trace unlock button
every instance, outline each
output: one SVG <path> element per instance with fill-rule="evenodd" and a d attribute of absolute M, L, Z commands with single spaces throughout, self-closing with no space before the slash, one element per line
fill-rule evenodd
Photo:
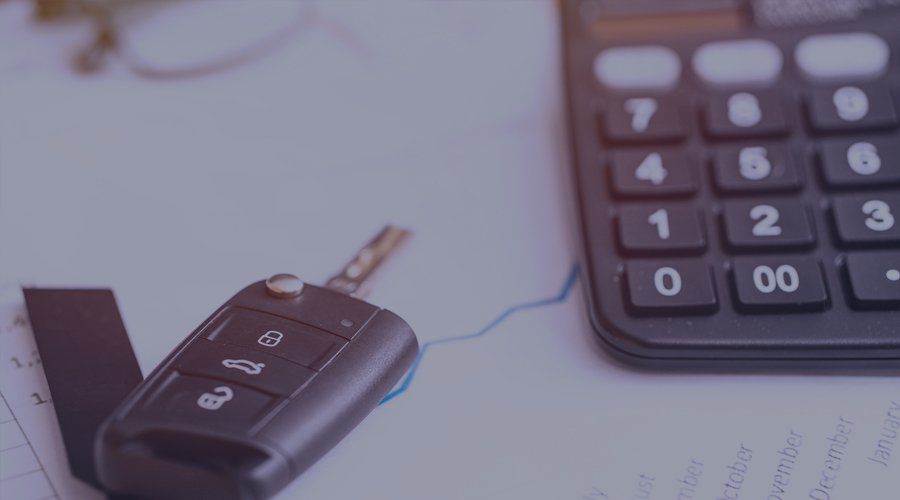
<path fill-rule="evenodd" d="M 211 379 L 180 375 L 171 375 L 143 405 L 136 410 L 136 414 L 150 418 L 227 430 L 249 430 L 272 407 L 275 400 L 259 392 L 233 384 Z"/>

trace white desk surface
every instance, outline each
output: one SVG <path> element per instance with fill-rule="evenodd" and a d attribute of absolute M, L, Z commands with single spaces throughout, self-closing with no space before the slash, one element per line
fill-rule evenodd
<path fill-rule="evenodd" d="M 138 79 L 116 64 L 101 74 L 85 77 L 69 71 L 66 56 L 85 33 L 82 25 L 39 27 L 27 23 L 22 1 L 0 3 L 0 283 L 112 287 L 116 293 L 142 368 L 146 373 L 206 316 L 242 286 L 277 272 L 291 272 L 320 283 L 386 222 L 413 228 L 416 237 L 380 276 L 369 299 L 407 318 L 422 342 L 477 331 L 511 305 L 557 294 L 575 258 L 566 167 L 557 19 L 552 2 L 531 0 L 433 2 L 387 0 L 376 2 L 321 2 L 315 24 L 272 55 L 228 72 L 191 80 L 153 81 Z M 284 491 L 280 498 L 631 498 L 648 488 L 652 499 L 675 498 L 691 460 L 704 463 L 694 499 L 721 496 L 740 445 L 753 449 L 754 456 L 739 498 L 764 498 L 769 495 L 783 442 L 792 428 L 805 440 L 787 493 L 778 498 L 808 498 L 818 483 L 836 422 L 841 416 L 856 422 L 847 458 L 830 498 L 884 498 L 883 492 L 900 490 L 900 457 L 881 466 L 869 461 L 893 401 L 900 401 L 897 379 L 857 376 L 712 376 L 639 373 L 612 362 L 597 349 L 578 292 L 560 304 L 514 314 L 483 338 L 431 348 L 409 390 L 377 410 L 325 458 Z"/>

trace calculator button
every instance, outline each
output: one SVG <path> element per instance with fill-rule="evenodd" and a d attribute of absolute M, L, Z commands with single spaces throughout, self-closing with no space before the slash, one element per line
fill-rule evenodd
<path fill-rule="evenodd" d="M 612 142 L 624 142 L 671 141 L 685 138 L 685 127 L 680 109 L 676 102 L 669 98 L 647 97 L 634 97 L 610 101 L 605 113 L 604 134 Z"/>
<path fill-rule="evenodd" d="M 846 255 L 846 270 L 854 306 L 862 308 L 900 308 L 900 252 L 859 252 Z"/>
<path fill-rule="evenodd" d="M 663 91 L 672 89 L 679 80 L 681 73 L 681 62 L 677 54 L 671 48 L 655 45 L 648 46 L 619 47 L 603 50 L 596 58 L 594 62 L 594 72 L 597 79 L 604 85 L 612 89 L 621 90 Z"/>
<path fill-rule="evenodd" d="M 706 241 L 698 210 L 692 204 L 676 204 L 643 204 L 623 205 L 620 209 L 618 225 L 621 246 L 626 253 L 667 252 L 691 252 L 702 251 L 706 245 Z"/>
<path fill-rule="evenodd" d="M 757 87 L 772 85 L 779 77 L 783 64 L 783 55 L 777 46 L 769 41 L 761 39 L 748 39 L 746 40 L 720 41 L 708 43 L 702 46 L 694 53 L 692 61 L 694 71 L 704 83 L 713 86 L 732 86 L 736 85 Z"/>
<path fill-rule="evenodd" d="M 802 73 L 808 80 L 819 83 L 874 79 L 885 73 L 888 67 L 890 56 L 890 49 L 885 40 L 871 33 L 856 32 L 850 33 L 813 35 L 804 39 L 797 45 L 794 55 L 796 62 Z"/>
<path fill-rule="evenodd" d="M 821 132 L 832 132 L 881 129 L 896 127 L 898 123 L 897 113 L 888 87 L 874 84 L 851 85 L 813 89 L 809 105 L 809 115 L 812 127 Z"/>
<path fill-rule="evenodd" d="M 896 243 L 900 242 L 900 226 L 895 218 L 900 214 L 900 193 L 872 193 L 874 194 L 835 196 L 833 202 L 833 213 L 838 236 L 845 243 L 853 244 Z"/>
<path fill-rule="evenodd" d="M 810 257 L 782 256 L 784 257 L 756 257 L 734 258 L 732 270 L 736 293 L 737 307 L 744 312 L 784 312 L 822 310 L 827 304 L 828 297 L 818 262 Z"/>
<path fill-rule="evenodd" d="M 169 421 L 196 425 L 201 427 L 246 432 L 273 406 L 275 399 L 259 392 L 238 385 L 211 379 L 181 375 L 173 375 L 142 404 L 135 410 L 136 414 Z"/>
<path fill-rule="evenodd" d="M 201 376 L 248 386 L 258 390 L 286 397 L 290 396 L 315 376 L 315 371 L 279 357 L 248 349 L 199 338 L 192 342 L 178 359 L 177 370 L 184 374 Z"/>
<path fill-rule="evenodd" d="M 613 154 L 611 164 L 612 185 L 616 193 L 625 196 L 652 196 L 689 194 L 695 192 L 697 188 L 689 158 L 684 152 L 672 150 L 636 150 L 632 151 L 618 151 Z"/>
<path fill-rule="evenodd" d="M 860 139 L 836 139 L 824 141 L 820 148 L 820 160 L 825 180 L 828 185 L 835 187 L 855 187 L 893 185 L 900 183 L 900 138 L 883 136 Z"/>
<path fill-rule="evenodd" d="M 342 338 L 304 324 L 289 320 L 276 316 L 247 309 L 233 308 L 220 315 L 204 336 L 212 340 L 252 349 L 283 358 L 311 369 L 319 371 L 348 343 Z"/>
<path fill-rule="evenodd" d="M 632 261 L 626 262 L 626 281 L 630 310 L 633 314 L 642 315 L 710 314 L 716 311 L 718 306 L 717 297 L 709 268 L 703 260 L 693 260 L 673 259 L 675 260 Z"/>
<path fill-rule="evenodd" d="M 793 200 L 755 200 L 726 202 L 723 213 L 725 236 L 729 247 L 738 250 L 757 250 L 786 248 L 811 247 L 815 242 L 815 238 L 806 207 L 801 202 Z"/>
<path fill-rule="evenodd" d="M 728 193 L 743 193 L 759 191 L 785 191 L 794 190 L 802 186 L 795 160 L 786 146 L 770 144 L 763 146 L 725 146 L 717 149 L 713 159 L 714 174 L 717 187 L 722 191 Z"/>
<path fill-rule="evenodd" d="M 738 92 L 713 96 L 708 99 L 705 108 L 705 122 L 706 130 L 710 136 L 720 138 L 735 138 L 779 135 L 787 132 L 787 123 L 783 110 L 783 106 L 777 94 L 770 92 Z"/>

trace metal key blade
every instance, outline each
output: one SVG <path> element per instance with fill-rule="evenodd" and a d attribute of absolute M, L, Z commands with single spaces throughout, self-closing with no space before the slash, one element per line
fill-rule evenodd
<path fill-rule="evenodd" d="M 325 287 L 358 298 L 362 298 L 369 292 L 364 286 L 384 260 L 399 249 L 412 233 L 410 231 L 389 225 L 383 229 L 355 255 L 353 259 L 344 266 L 340 272 L 330 278 Z"/>

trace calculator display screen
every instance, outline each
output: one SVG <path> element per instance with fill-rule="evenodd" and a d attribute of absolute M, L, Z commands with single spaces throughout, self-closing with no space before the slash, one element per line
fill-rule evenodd
<path fill-rule="evenodd" d="M 592 35 L 601 40 L 624 40 L 645 38 L 649 35 L 655 37 L 662 37 L 686 35 L 716 35 L 740 32 L 749 24 L 745 10 L 737 9 L 717 9 L 708 11 L 677 13 L 668 13 L 628 15 L 603 15 L 595 17 L 591 29 Z"/>

